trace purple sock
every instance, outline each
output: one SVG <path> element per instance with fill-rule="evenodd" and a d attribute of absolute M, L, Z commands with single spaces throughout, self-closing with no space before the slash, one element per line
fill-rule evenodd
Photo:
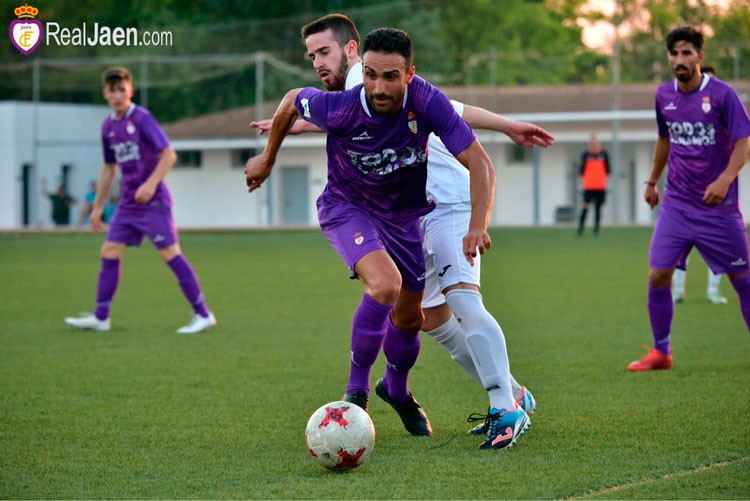
<path fill-rule="evenodd" d="M 367 294 L 364 294 L 361 302 L 355 313 L 352 324 L 351 354 L 350 373 L 346 392 L 351 393 L 362 390 L 369 393 L 369 379 L 371 368 L 378 356 L 385 336 L 386 323 L 393 306 L 380 304 Z"/>
<path fill-rule="evenodd" d="M 737 279 L 731 280 L 731 283 L 738 295 L 740 304 L 741 311 L 747 327 L 750 331 L 750 274 L 749 274 Z"/>
<path fill-rule="evenodd" d="M 116 292 L 119 282 L 121 261 L 117 259 L 102 258 L 102 263 L 98 279 L 97 290 L 95 316 L 100 320 L 104 320 L 108 319 L 112 300 Z"/>
<path fill-rule="evenodd" d="M 205 317 L 209 315 L 197 278 L 192 268 L 187 260 L 183 255 L 179 254 L 172 259 L 167 263 L 177 278 L 184 295 L 191 305 L 195 313 Z"/>
<path fill-rule="evenodd" d="M 655 349 L 667 355 L 671 354 L 670 339 L 671 325 L 674 311 L 674 307 L 671 290 L 671 286 L 656 288 L 649 284 L 648 293 L 648 309 Z"/>
<path fill-rule="evenodd" d="M 389 320 L 386 332 L 383 348 L 387 363 L 384 378 L 384 384 L 389 395 L 392 399 L 398 402 L 406 401 L 409 397 L 408 382 L 409 372 L 416 362 L 420 349 L 421 344 L 418 330 L 403 330 L 396 327 Z"/>

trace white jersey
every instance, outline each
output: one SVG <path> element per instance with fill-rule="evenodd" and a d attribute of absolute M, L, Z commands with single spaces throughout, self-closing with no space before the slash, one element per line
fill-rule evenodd
<path fill-rule="evenodd" d="M 452 203 L 470 202 L 470 191 L 469 170 L 460 163 L 447 149 L 439 137 L 433 133 L 428 136 L 428 172 L 426 188 L 427 198 L 445 204 Z M 358 62 L 350 68 L 347 74 L 345 86 L 347 90 L 363 83 L 362 63 Z M 463 115 L 464 107 L 463 103 L 450 100 L 459 116 Z"/>

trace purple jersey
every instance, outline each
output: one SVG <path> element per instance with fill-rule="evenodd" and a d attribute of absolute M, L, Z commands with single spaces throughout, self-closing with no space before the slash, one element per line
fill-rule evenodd
<path fill-rule="evenodd" d="M 741 101 L 734 90 L 722 81 L 704 74 L 703 81 L 698 88 L 687 94 L 678 89 L 676 79 L 662 85 L 656 91 L 655 105 L 659 137 L 669 137 L 670 145 L 668 160 L 667 186 L 663 203 L 688 210 L 697 208 L 703 210 L 716 207 L 706 204 L 702 201 L 707 186 L 719 177 L 726 168 L 735 143 L 739 139 L 750 136 L 750 119 Z M 738 206 L 738 186 L 736 178 L 730 187 L 723 203 L 716 208 L 720 210 L 736 210 Z"/>
<path fill-rule="evenodd" d="M 429 212 L 434 208 L 434 202 L 428 202 L 425 189 L 427 174 L 427 138 L 432 131 L 439 135 L 451 153 L 458 156 L 476 139 L 473 131 L 457 114 L 449 100 L 438 89 L 419 77 L 414 77 L 404 96 L 402 109 L 394 116 L 381 116 L 372 111 L 362 84 L 344 92 L 326 92 L 312 88 L 305 88 L 297 96 L 295 104 L 302 118 L 327 131 L 328 183 L 320 199 L 333 198 L 349 202 L 369 214 L 392 221 L 400 221 L 416 218 Z"/>
<path fill-rule="evenodd" d="M 165 184 L 160 181 L 150 204 L 136 204 L 134 196 L 139 186 L 144 183 L 153 172 L 159 160 L 160 152 L 169 146 L 169 141 L 156 120 L 146 109 L 133 104 L 122 118 L 118 119 L 112 113 L 102 124 L 102 138 L 104 162 L 108 164 L 115 163 L 119 165 L 122 175 L 122 191 L 119 206 L 133 208 L 145 208 L 159 206 L 170 208 L 172 203 L 170 194 Z"/>

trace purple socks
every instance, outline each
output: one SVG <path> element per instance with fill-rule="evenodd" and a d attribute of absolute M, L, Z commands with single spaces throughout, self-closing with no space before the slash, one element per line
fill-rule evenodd
<path fill-rule="evenodd" d="M 667 355 L 671 354 L 670 339 L 671 326 L 674 310 L 671 287 L 666 287 L 656 288 L 649 284 L 648 293 L 648 309 L 655 349 Z"/>
<path fill-rule="evenodd" d="M 747 327 L 750 331 L 750 274 L 749 274 L 737 279 L 731 280 L 731 283 L 738 295 L 741 311 Z"/>
<path fill-rule="evenodd" d="M 389 320 L 383 346 L 383 351 L 386 357 L 387 364 L 383 381 L 389 395 L 392 399 L 398 402 L 404 402 L 409 398 L 408 377 L 410 370 L 416 362 L 420 349 L 421 343 L 418 330 L 403 330 L 396 327 Z"/>
<path fill-rule="evenodd" d="M 352 325 L 350 374 L 346 392 L 351 393 L 358 391 L 365 391 L 369 393 L 369 378 L 372 366 L 376 360 L 382 346 L 389 315 L 394 305 L 383 305 L 374 300 L 371 296 L 364 294 L 361 302 L 354 315 Z"/>
<path fill-rule="evenodd" d="M 102 264 L 99 275 L 97 287 L 95 317 L 100 320 L 105 320 L 109 318 L 110 305 L 117 289 L 119 282 L 121 261 L 118 259 L 112 259 L 102 258 Z"/>
<path fill-rule="evenodd" d="M 209 312 L 205 303 L 202 292 L 198 283 L 197 278 L 192 268 L 189 263 L 183 255 L 179 254 L 172 259 L 167 263 L 177 278 L 184 295 L 191 305 L 195 313 L 205 317 L 209 317 Z"/>

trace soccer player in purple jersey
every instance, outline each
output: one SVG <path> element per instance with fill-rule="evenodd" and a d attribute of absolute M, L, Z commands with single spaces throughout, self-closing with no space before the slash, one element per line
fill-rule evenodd
<path fill-rule="evenodd" d="M 747 237 L 743 217 L 739 209 L 737 177 L 750 152 L 750 119 L 738 95 L 728 84 L 701 72 L 700 65 L 704 58 L 702 32 L 692 27 L 681 27 L 669 32 L 666 40 L 668 62 L 677 78 L 657 88 L 655 104 L 659 137 L 656 144 L 652 167 L 644 195 L 645 201 L 653 208 L 661 201 L 657 185 L 665 166 L 669 166 L 663 204 L 653 232 L 649 255 L 650 269 L 648 296 L 648 309 L 654 342 L 654 346 L 645 357 L 628 365 L 630 371 L 666 370 L 672 367 L 672 352 L 670 342 L 671 327 L 674 308 L 671 289 L 672 276 L 676 266 L 695 246 L 714 273 L 726 273 L 739 297 L 740 306 L 745 322 L 750 330 L 750 272 Z"/>
<path fill-rule="evenodd" d="M 510 375 L 502 330 L 493 317 L 483 306 L 479 286 L 479 261 L 473 267 L 460 257 L 463 233 L 467 225 L 470 210 L 469 173 L 446 149 L 434 135 L 430 135 L 429 142 L 427 197 L 436 200 L 440 208 L 422 217 L 426 266 L 425 291 L 422 306 L 425 319 L 422 330 L 447 349 L 452 359 L 487 391 L 490 409 L 510 411 L 490 420 L 487 415 L 472 414 L 471 421 L 480 416 L 485 421 L 468 433 L 488 436 L 480 448 L 502 449 L 513 445 L 517 436 L 508 437 L 503 423 L 514 419 L 513 410 L 520 407 L 531 416 L 536 406 L 533 395 Z M 362 64 L 358 50 L 360 41 L 356 25 L 344 14 L 328 14 L 304 26 L 301 30 L 308 56 L 326 89 L 330 91 L 342 91 L 363 83 Z M 554 138 L 536 125 L 511 120 L 483 109 L 452 102 L 457 111 L 463 108 L 462 116 L 470 126 L 503 132 L 518 144 L 526 146 L 549 146 Z M 345 399 L 367 409 L 368 393 L 362 389 L 345 394 Z M 289 134 L 322 131 L 309 122 L 296 120 Z M 475 344 L 483 341 L 487 345 L 475 351 L 482 360 L 476 366 L 466 341 L 470 336 Z M 271 119 L 250 123 L 263 134 L 271 127 Z M 493 428 L 502 430 L 504 439 L 497 441 Z M 435 261 L 443 262 L 442 270 L 436 270 Z"/>
<path fill-rule="evenodd" d="M 121 171 L 121 197 L 101 250 L 102 264 L 98 279 L 95 312 L 79 317 L 68 317 L 64 321 L 74 328 L 101 331 L 110 331 L 110 307 L 119 283 L 121 262 L 126 246 L 140 246 L 144 236 L 147 236 L 176 277 L 183 292 L 194 312 L 193 320 L 176 331 L 180 334 L 195 334 L 216 325 L 216 319 L 207 306 L 193 269 L 181 251 L 171 210 L 172 202 L 170 194 L 163 180 L 176 161 L 176 154 L 155 118 L 145 109 L 132 103 L 133 84 L 130 72 L 124 68 L 110 68 L 103 73 L 103 95 L 113 113 L 103 122 L 102 133 L 104 164 L 100 174 L 91 215 L 91 225 L 94 231 L 102 231 L 104 227 L 102 217 L 104 204 L 110 194 L 117 165 Z"/>
<path fill-rule="evenodd" d="M 325 236 L 364 286 L 364 295 L 354 317 L 352 328 L 352 359 L 346 397 L 361 390 L 368 394 L 370 370 L 382 346 L 387 362 L 385 377 L 376 384 L 376 392 L 398 412 L 406 429 L 414 435 L 431 436 L 431 427 L 425 414 L 408 389 L 408 375 L 418 356 L 420 343 L 418 334 L 424 320 L 420 305 L 423 296 L 425 267 L 419 217 L 433 210 L 434 204 L 426 198 L 426 142 L 430 132 L 438 133 L 450 151 L 470 169 L 473 209 L 462 251 L 469 262 L 492 246 L 487 227 L 494 194 L 494 169 L 487 155 L 468 126 L 456 113 L 448 99 L 437 89 L 413 73 L 411 41 L 405 32 L 384 27 L 368 34 L 364 42 L 364 83 L 346 92 L 330 93 L 310 88 L 293 90 L 286 95 L 273 118 L 265 153 L 249 160 L 245 170 L 249 191 L 256 190 L 270 174 L 279 147 L 298 114 L 327 132 L 328 183 L 318 201 L 319 220 Z"/>

